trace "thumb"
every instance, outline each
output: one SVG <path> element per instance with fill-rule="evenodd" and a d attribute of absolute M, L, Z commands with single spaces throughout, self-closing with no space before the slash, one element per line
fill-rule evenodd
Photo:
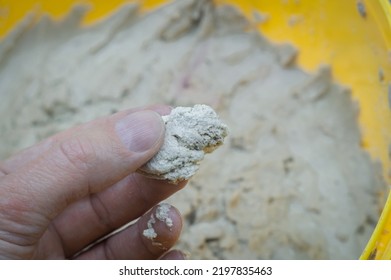
<path fill-rule="evenodd" d="M 136 170 L 148 161 L 159 149 L 162 144 L 164 136 L 164 124 L 160 115 L 153 111 L 146 110 L 124 115 L 116 115 L 91 122 L 83 126 L 83 130 L 71 130 L 57 143 L 33 161 L 14 172 L 0 178 L 0 216 L 10 221 L 18 221 L 18 224 L 37 226 L 37 220 L 42 222 L 35 233 L 39 236 L 53 218 L 69 205 L 77 200 L 90 194 L 98 192 L 117 182 Z M 7 223 L 0 223 L 3 231 Z"/>
<path fill-rule="evenodd" d="M 134 171 L 149 160 L 158 150 L 161 146 L 164 134 L 164 124 L 160 115 L 153 111 L 140 111 L 124 117 L 115 124 L 116 135 L 117 134 L 122 143 L 134 156 L 132 160 L 132 171 Z M 136 152 L 141 156 L 136 157 Z"/>

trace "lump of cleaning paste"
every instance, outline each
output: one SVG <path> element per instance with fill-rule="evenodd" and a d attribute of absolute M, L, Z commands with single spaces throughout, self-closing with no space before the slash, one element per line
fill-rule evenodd
<path fill-rule="evenodd" d="M 221 122 L 215 111 L 210 107 L 206 105 L 196 105 L 193 107 L 177 107 L 173 109 L 170 115 L 162 117 L 166 125 L 165 138 L 164 143 L 158 153 L 146 164 L 138 170 L 138 172 L 152 178 L 167 180 L 174 183 L 188 179 L 195 174 L 198 169 L 199 162 L 204 158 L 205 153 L 209 153 L 213 151 L 222 144 L 228 132 L 227 126 Z"/>

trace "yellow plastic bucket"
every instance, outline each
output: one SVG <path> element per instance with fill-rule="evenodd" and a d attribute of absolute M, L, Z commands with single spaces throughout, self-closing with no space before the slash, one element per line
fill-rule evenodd
<path fill-rule="evenodd" d="M 391 181 L 391 64 L 391 6 L 389 0 L 352 0 L 336 1 L 314 0 L 215 0 L 216 4 L 230 4 L 239 8 L 253 23 L 264 34 L 271 40 L 278 43 L 289 42 L 296 46 L 300 51 L 298 62 L 300 66 L 312 72 L 321 64 L 331 64 L 335 78 L 341 83 L 351 87 L 353 96 L 360 104 L 360 112 L 359 121 L 363 136 L 362 145 L 370 154 L 374 160 L 381 160 L 384 179 L 389 185 Z M 65 0 L 61 1 L 39 0 L 26 0 L 22 1 L 2 0 L 0 4 L 0 38 L 7 34 L 29 13 L 33 11 L 36 16 L 45 12 L 58 19 L 66 15 L 75 3 L 91 4 L 92 8 L 83 21 L 85 25 L 91 24 L 105 17 L 124 4 L 132 1 L 115 0 L 111 1 L 99 0 Z M 361 259 L 391 259 L 391 194 L 379 194 L 388 198 L 373 234 L 361 256 Z M 165 0 L 139 0 L 142 10 L 147 11 L 169 2 Z"/>

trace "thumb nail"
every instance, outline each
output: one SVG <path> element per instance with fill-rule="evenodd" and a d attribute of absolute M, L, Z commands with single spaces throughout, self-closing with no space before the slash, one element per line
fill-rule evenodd
<path fill-rule="evenodd" d="M 126 116 L 122 119 L 116 124 L 116 130 L 119 137 L 127 148 L 131 151 L 136 152 L 143 152 L 148 150 L 155 146 L 161 137 L 162 137 L 164 126 L 162 119 L 160 115 L 153 111 L 139 111 Z"/>

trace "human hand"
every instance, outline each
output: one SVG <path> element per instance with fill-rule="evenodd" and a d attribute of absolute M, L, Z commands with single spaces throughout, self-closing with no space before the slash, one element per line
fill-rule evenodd
<path fill-rule="evenodd" d="M 186 182 L 175 185 L 162 181 L 147 178 L 134 172 L 151 158 L 159 150 L 164 138 L 164 125 L 160 115 L 167 115 L 171 110 L 165 106 L 156 106 L 147 108 L 128 110 L 81 125 L 53 136 L 28 149 L 24 150 L 0 164 L 0 259 L 62 259 L 66 258 L 85 259 L 183 259 L 183 254 L 176 250 L 166 253 L 175 243 L 179 237 L 182 225 L 180 214 L 175 208 L 171 207 L 168 213 L 172 226 L 156 218 L 152 226 L 157 234 L 156 238 L 148 238 L 143 235 L 151 216 L 156 210 L 156 204 L 182 188 Z M 87 246 L 104 236 L 139 217 L 134 224 L 83 251 Z"/>

